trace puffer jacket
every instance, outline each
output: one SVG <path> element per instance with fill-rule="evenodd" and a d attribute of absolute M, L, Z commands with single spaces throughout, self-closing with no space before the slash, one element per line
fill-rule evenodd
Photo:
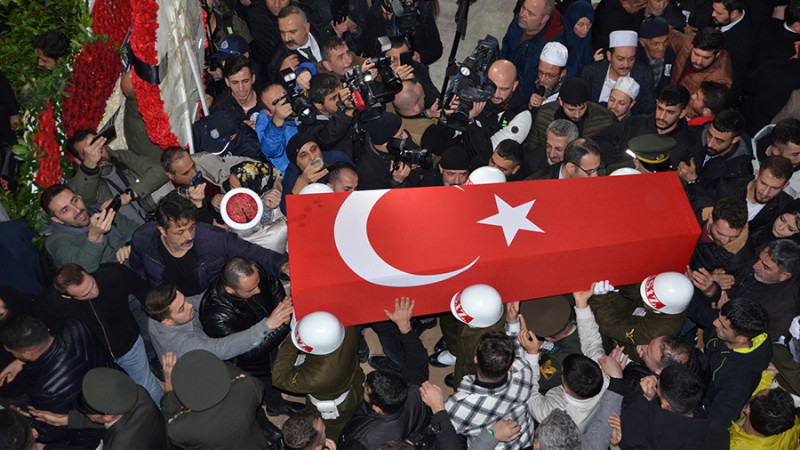
<path fill-rule="evenodd" d="M 49 348 L 35 361 L 25 364 L 24 370 L 30 376 L 29 395 L 30 405 L 37 409 L 61 414 L 65 414 L 76 407 L 76 400 L 82 389 L 82 379 L 89 370 L 99 367 L 116 368 L 111 355 L 83 324 L 73 319 L 65 319 Z M 84 446 L 88 448 L 95 448 L 104 433 L 104 429 L 69 429 L 49 425 L 35 420 L 34 425 L 38 432 L 39 441 L 47 443 L 65 440 L 71 444 Z"/>
<path fill-rule="evenodd" d="M 211 338 L 221 338 L 246 329 L 259 322 L 265 320 L 285 297 L 285 293 L 282 283 L 277 279 L 261 274 L 259 286 L 262 292 L 247 299 L 240 298 L 227 292 L 221 278 L 205 293 L 199 309 L 200 319 L 204 330 Z M 238 356 L 231 361 L 239 368 L 259 377 L 269 376 L 278 345 L 285 339 L 289 332 L 289 326 L 285 324 L 271 331 L 260 344 L 249 351 Z"/>

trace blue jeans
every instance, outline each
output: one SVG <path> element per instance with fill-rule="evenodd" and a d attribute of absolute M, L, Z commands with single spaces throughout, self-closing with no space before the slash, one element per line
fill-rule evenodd
<path fill-rule="evenodd" d="M 160 400 L 164 393 L 162 388 L 155 377 L 151 374 L 148 361 L 145 350 L 143 339 L 140 335 L 130 350 L 115 361 L 131 378 L 137 384 L 145 388 L 155 403 L 160 409 Z"/>

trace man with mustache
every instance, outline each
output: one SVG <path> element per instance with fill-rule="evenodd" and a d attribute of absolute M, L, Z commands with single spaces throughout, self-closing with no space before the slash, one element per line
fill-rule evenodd
<path fill-rule="evenodd" d="M 590 90 L 590 100 L 606 107 L 612 90 L 620 78 L 630 76 L 637 82 L 640 88 L 636 103 L 632 109 L 632 114 L 647 114 L 655 110 L 655 92 L 652 71 L 649 66 L 637 61 L 638 34 L 634 31 L 628 30 L 619 30 L 611 33 L 610 38 L 609 48 L 605 53 L 607 59 L 595 62 L 583 68 L 580 76 L 588 83 Z"/>
<path fill-rule="evenodd" d="M 621 122 L 616 123 L 593 137 L 600 145 L 603 161 L 610 165 L 630 161 L 631 157 L 626 153 L 628 142 L 632 138 L 646 134 L 657 134 L 673 138 L 678 143 L 670 152 L 670 163 L 673 169 L 681 162 L 688 161 L 688 157 L 694 152 L 697 145 L 697 131 L 688 127 L 685 118 L 690 98 L 688 91 L 682 86 L 669 85 L 660 92 L 656 101 L 656 110 L 654 114 L 641 115 L 630 117 Z"/>
<path fill-rule="evenodd" d="M 288 279 L 288 257 L 246 241 L 234 234 L 208 224 L 197 222 L 198 209 L 187 199 L 176 192 L 171 192 L 159 201 L 156 211 L 156 221 L 146 223 L 133 234 L 131 248 L 131 268 L 152 287 L 168 284 L 175 286 L 188 297 L 203 293 L 221 273 L 226 262 L 234 256 L 244 256 L 255 262 L 271 277 Z"/>
<path fill-rule="evenodd" d="M 282 9 L 278 16 L 278 25 L 283 45 L 277 45 L 274 51 L 268 67 L 268 75 L 272 81 L 281 82 L 282 78 L 279 72 L 289 67 L 295 72 L 300 63 L 307 62 L 317 64 L 322 60 L 321 47 L 324 42 L 319 38 L 316 32 L 312 33 L 311 26 L 304 11 L 297 6 L 290 4 Z M 298 74 L 297 84 L 307 90 L 311 74 L 308 71 L 303 74 Z"/>
<path fill-rule="evenodd" d="M 676 54 L 671 83 L 685 86 L 692 95 L 700 88 L 700 84 L 704 81 L 713 81 L 731 87 L 733 82 L 734 73 L 730 57 L 724 49 L 725 37 L 720 29 L 708 27 L 699 31 L 693 38 L 677 31 L 671 30 L 668 35 L 667 44 Z"/>
<path fill-rule="evenodd" d="M 42 231 L 47 237 L 45 247 L 53 259 L 56 268 L 68 263 L 80 264 L 87 272 L 94 272 L 103 264 L 123 262 L 130 256 L 130 245 L 126 245 L 138 225 L 105 205 L 99 209 L 87 207 L 82 197 L 71 190 L 66 185 L 58 184 L 45 189 L 40 199 L 40 205 L 52 222 Z"/>
<path fill-rule="evenodd" d="M 721 111 L 710 124 L 706 125 L 700 139 L 703 151 L 698 151 L 686 162 L 679 163 L 677 171 L 682 180 L 688 184 L 686 189 L 691 203 L 696 211 L 712 205 L 719 199 L 730 196 L 742 197 L 747 188 L 748 183 L 753 179 L 752 152 L 746 141 L 740 138 L 744 128 L 744 120 L 739 112 L 732 109 Z"/>
<path fill-rule="evenodd" d="M 106 144 L 108 140 L 104 137 L 95 138 L 96 134 L 94 130 L 87 129 L 76 132 L 67 142 L 67 148 L 75 158 L 78 165 L 73 177 L 67 181 L 67 185 L 77 194 L 82 196 L 85 202 L 92 204 L 104 202 L 119 194 L 123 205 L 118 212 L 140 225 L 144 223 L 146 215 L 154 211 L 158 198 L 153 196 L 154 192 L 168 181 L 160 167 L 149 159 L 126 149 L 110 151 Z"/>

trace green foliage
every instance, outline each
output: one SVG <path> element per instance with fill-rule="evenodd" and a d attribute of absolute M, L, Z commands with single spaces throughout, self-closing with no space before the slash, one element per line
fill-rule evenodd
<path fill-rule="evenodd" d="M 0 68 L 6 75 L 18 98 L 22 99 L 20 113 L 22 120 L 18 130 L 19 142 L 12 150 L 20 163 L 17 192 L 13 194 L 0 189 L 0 199 L 11 218 L 25 217 L 29 226 L 38 232 L 47 221 L 47 216 L 38 205 L 38 198 L 42 188 L 33 178 L 39 169 L 37 149 L 34 139 L 39 127 L 37 121 L 38 116 L 48 101 L 52 102 L 56 120 L 55 138 L 62 150 L 66 139 L 60 118 L 61 112 L 62 92 L 69 84 L 74 58 L 86 44 L 96 39 L 88 33 L 93 20 L 85 0 L 36 0 L 32 1 L 0 0 L 0 20 L 3 24 L 0 33 Z M 70 40 L 70 52 L 55 69 L 38 68 L 36 52 L 30 41 L 33 36 L 55 28 L 65 33 Z M 66 177 L 71 174 L 71 166 L 67 158 L 62 156 L 59 161 Z"/>

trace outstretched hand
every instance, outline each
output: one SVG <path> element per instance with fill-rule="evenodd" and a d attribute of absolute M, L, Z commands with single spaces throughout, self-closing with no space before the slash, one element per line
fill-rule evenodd
<path fill-rule="evenodd" d="M 405 334 L 411 331 L 412 327 L 411 326 L 410 320 L 413 314 L 413 309 L 416 302 L 406 297 L 395 299 L 395 308 L 393 313 L 387 310 L 383 310 L 389 319 L 396 324 L 401 334 Z"/>

